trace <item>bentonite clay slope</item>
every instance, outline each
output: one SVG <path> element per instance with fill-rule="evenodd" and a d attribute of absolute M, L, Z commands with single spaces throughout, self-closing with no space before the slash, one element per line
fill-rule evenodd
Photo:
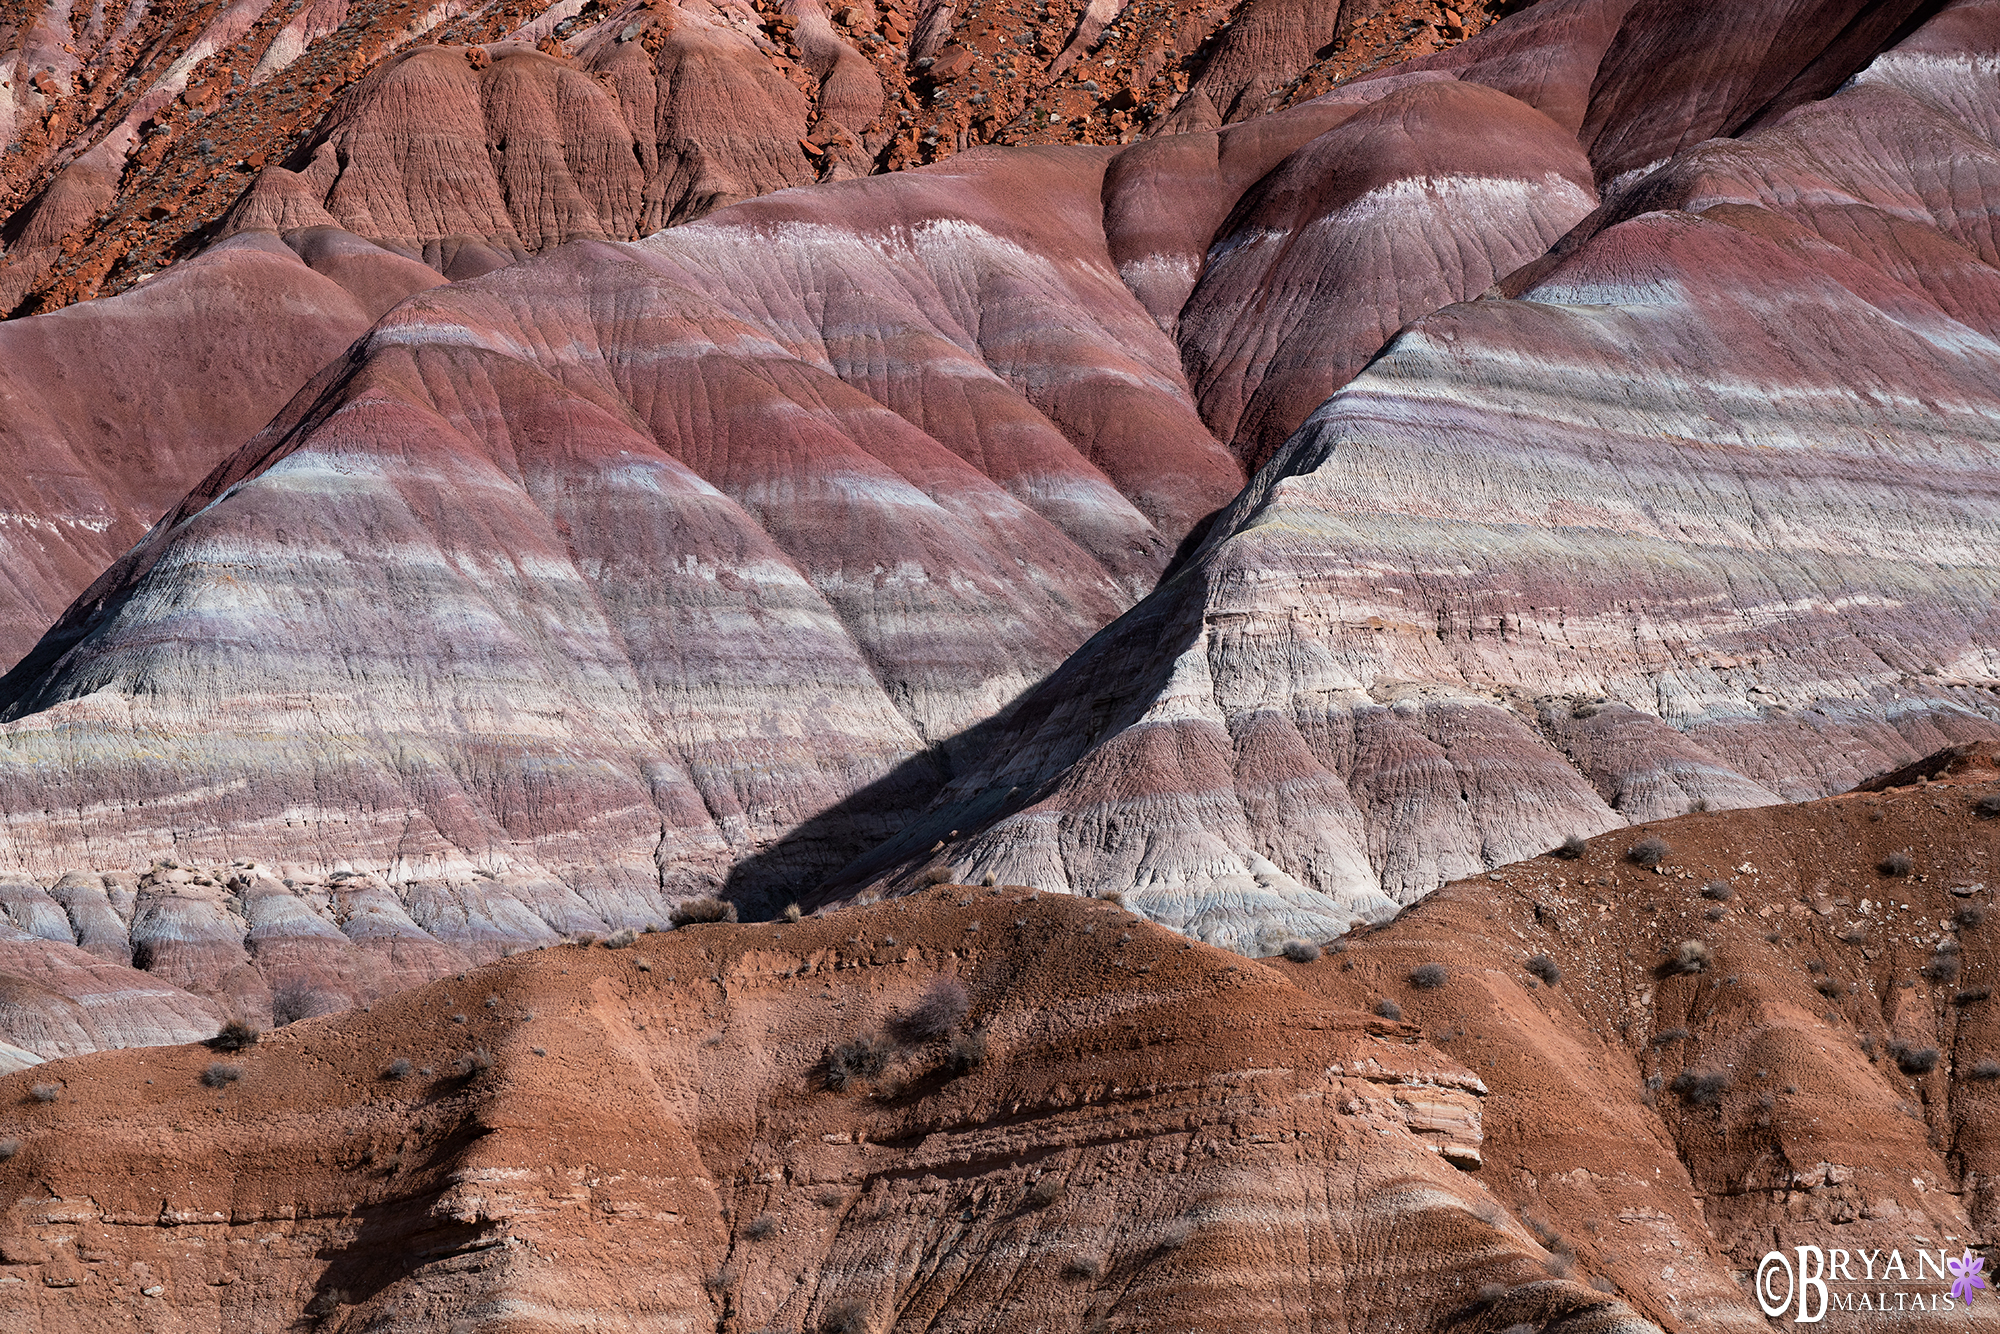
<path fill-rule="evenodd" d="M 1519 2 L 1459 6 L 1428 0 L 1234 0 L 1223 4 L 1054 0 L 1030 13 L 994 2 L 821 4 L 821 0 L 450 0 L 244 0 L 224 6 L 142 0 L 109 9 L 50 0 L 0 24 L 0 142 L 0 313 L 46 309 L 125 287 L 206 244 L 217 231 L 284 220 L 339 224 L 461 277 L 569 238 L 625 238 L 770 189 L 934 162 L 978 143 L 1124 143 L 1143 132 L 1215 127 L 1311 98 L 1353 73 L 1450 46 Z"/>
<path fill-rule="evenodd" d="M 188 1047 L 80 1056 L 0 1081 L 0 1133 L 19 1147 L 1 1163 L 0 1280 L 44 1330 L 71 1330 L 154 1303 L 195 1328 L 431 1329 L 486 1319 L 592 1321 L 595 1328 L 938 1329 L 1290 1330 L 1764 1330 L 1748 1281 L 1768 1248 L 1813 1245 L 1902 1251 L 1907 1282 L 1836 1286 L 1842 1299 L 1896 1289 L 1941 1298 L 1937 1253 L 1994 1244 L 2000 1041 L 1980 1022 L 1997 969 L 2000 774 L 1983 754 L 1945 754 L 1899 786 L 1796 806 L 1686 816 L 1446 887 L 1398 920 L 1318 955 L 1253 962 L 1195 944 L 1104 901 L 960 886 L 793 924 L 691 927 L 616 948 L 540 949 L 351 1013 L 294 1025 L 235 1055 Z M 1646 837 L 1665 844 L 1650 868 L 1628 855 Z M 1877 1328 L 1840 1310 L 1829 1330 Z"/>
<path fill-rule="evenodd" d="M 6 857 L 37 878 L 145 866 L 156 852 L 374 868 L 411 904 L 433 891 L 477 922 L 494 873 L 553 930 L 657 920 L 668 900 L 724 886 L 748 908 L 777 909 L 874 847 L 825 897 L 963 834 L 950 863 L 1049 888 L 1142 887 L 1161 920 L 1251 949 L 1271 929 L 1328 937 L 1456 874 L 1697 799 L 1737 805 L 1836 789 L 1978 722 L 1966 709 L 1918 709 L 1863 660 L 1870 642 L 1914 673 L 1981 649 L 1990 346 L 1894 274 L 1980 269 L 1969 205 L 1923 229 L 1910 210 L 1978 174 L 1975 137 L 1889 151 L 1909 116 L 1955 116 L 1976 137 L 1984 92 L 1934 53 L 1980 57 L 1985 9 L 1960 4 L 1848 91 L 1738 145 L 1752 155 L 1823 116 L 1881 128 L 1786 171 L 1876 182 L 1910 265 L 1779 241 L 1740 221 L 1613 220 L 1625 194 L 1590 218 L 1530 299 L 1475 302 L 1418 324 L 1268 467 L 1177 580 L 1008 716 L 1002 711 L 1156 578 L 1175 550 L 1380 338 L 1528 262 L 1597 203 L 1580 127 L 1612 44 L 1642 45 L 1671 9 L 1574 4 L 1515 44 L 1500 24 L 1469 65 L 1374 79 L 1260 120 L 1114 149 L 981 150 L 935 168 L 753 200 L 635 246 L 593 241 L 404 303 L 98 583 L 7 680 Z M 1800 67 L 1833 49 L 1759 40 L 1742 60 Z M 1625 258 L 1633 245 L 1699 298 L 1669 303 Z M 1957 544 L 1943 574 L 1902 558 L 1940 531 Z M 1743 12 L 1744 32 L 1768 36 L 1794 13 L 1776 2 Z M 567 73 L 524 56 L 521 78 L 567 88 Z M 1814 732 L 1807 710 L 1831 699 L 1848 721 Z M 1854 399 L 1850 346 L 1882 391 Z M 1741 59 L 1691 72 L 1735 89 Z M 1759 316 L 1799 291 L 1811 319 Z M 1812 340 L 1831 321 L 1842 357 Z"/>
<path fill-rule="evenodd" d="M 1498 294 L 1420 319 L 1319 411 L 1217 522 L 1200 554 L 980 739 L 931 814 L 834 888 L 934 865 L 1048 887 L 1129 887 L 1147 913 L 1220 941 L 1249 941 L 1258 930 L 1333 933 L 1384 893 L 1405 903 L 1449 877 L 1513 860 L 1624 820 L 1835 792 L 1954 740 L 1998 735 L 2000 532 L 2000 351 L 1993 319 L 1996 248 L 1982 192 L 2000 186 L 1990 84 L 1963 74 L 2000 49 L 2000 6 L 1965 4 L 1946 11 L 1949 58 L 1928 28 L 1838 94 L 1742 141 L 1701 146 L 1613 204 Z"/>
<path fill-rule="evenodd" d="M 1188 216 L 1276 208 L 1334 238 L 1357 206 L 1378 236 L 1420 238 L 1372 269 L 1352 246 L 1269 339 L 1211 360 L 1211 385 L 1336 340 L 1315 316 L 1347 295 L 1380 331 L 1478 290 L 1553 240 L 1590 205 L 1588 165 L 1548 120 L 1492 91 L 1435 78 L 1381 81 L 1251 124 L 1131 149 L 989 149 L 932 169 L 752 201 L 630 248 L 590 243 L 404 303 L 96 586 L 8 681 L 19 764 L 7 774 L 11 854 L 34 875 L 141 864 L 166 841 L 198 859 L 318 857 L 485 892 L 474 868 L 544 877 L 555 903 L 581 891 L 609 925 L 657 920 L 666 898 L 719 887 L 748 854 L 764 857 L 738 896 L 776 908 L 898 828 L 958 764 L 948 739 L 993 716 L 1147 588 L 1188 533 L 1240 489 L 1242 466 L 1207 430 L 1166 331 L 1184 300 L 1182 342 L 1235 335 L 1240 285 L 1195 292 L 1207 231 L 1147 224 L 1142 203 L 1170 195 Z M 1423 144 L 1491 127 L 1476 177 Z M 1314 164 L 1362 148 L 1376 159 L 1368 174 L 1308 189 Z M 865 789 L 871 806 L 800 839 L 802 824 Z M 53 773 L 62 810 L 120 805 L 74 821 L 49 819 Z M 1264 414 L 1302 416 L 1316 389 Z"/>
<path fill-rule="evenodd" d="M 310 377 L 401 298 L 440 280 L 421 266 L 323 227 L 296 232 L 290 249 L 266 234 L 240 237 L 121 297 L 0 326 L 0 509 L 0 561 L 8 572 L 0 590 L 0 659 L 19 660 L 61 611 L 218 462 L 254 435 Z"/>

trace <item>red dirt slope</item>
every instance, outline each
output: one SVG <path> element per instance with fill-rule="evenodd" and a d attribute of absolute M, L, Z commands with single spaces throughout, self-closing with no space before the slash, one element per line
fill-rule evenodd
<path fill-rule="evenodd" d="M 2000 770 L 1963 754 L 1937 782 L 1786 807 L 1683 817 L 1445 888 L 1395 922 L 1309 962 L 1249 962 L 1178 938 L 1103 902 L 964 886 L 788 925 L 690 927 L 631 946 L 538 950 L 341 1016 L 298 1024 L 237 1055 L 186 1047 L 82 1056 L 0 1081 L 0 1129 L 20 1147 L 1 1167 L 0 1280 L 47 1330 L 90 1327 L 133 1304 L 206 1329 L 269 1329 L 309 1316 L 319 1328 L 534 1329 L 587 1311 L 598 1328 L 901 1329 L 981 1327 L 998 1313 L 1017 1329 L 1253 1329 L 1411 1330 L 1763 1329 L 1739 1277 L 1772 1244 L 1980 1246 L 1994 1241 L 1994 1039 L 1975 1024 L 1999 961 L 1992 909 Z M 1698 973 L 1658 967 L 1687 938 L 1710 948 Z M 1626 856 L 1647 835 L 1669 846 L 1651 869 Z M 967 1009 L 928 994 L 941 977 L 963 986 Z M 827 1088 L 832 1061 L 863 1069 L 836 1092 Z M 853 1042 L 886 1040 L 879 1066 Z"/>

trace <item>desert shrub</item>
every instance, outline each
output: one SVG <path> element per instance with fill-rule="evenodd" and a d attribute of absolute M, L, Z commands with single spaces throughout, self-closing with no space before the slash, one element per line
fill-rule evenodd
<path fill-rule="evenodd" d="M 1553 850 L 1551 855 L 1566 860 L 1578 860 L 1584 857 L 1588 851 L 1587 841 L 1579 835 L 1572 834 Z"/>
<path fill-rule="evenodd" d="M 1598 1275 L 1591 1279 L 1590 1286 L 1596 1291 L 1607 1294 L 1614 1294 L 1619 1290 L 1617 1284 L 1606 1276 Z"/>
<path fill-rule="evenodd" d="M 1872 1034 L 1864 1034 L 1860 1041 L 1861 1048 L 1865 1056 L 1871 1061 L 1875 1059 L 1877 1047 L 1876 1040 Z"/>
<path fill-rule="evenodd" d="M 1051 1174 L 1036 1179 L 1028 1193 L 1029 1202 L 1036 1208 L 1044 1208 L 1061 1200 L 1065 1193 L 1065 1187 L 1059 1179 Z"/>
<path fill-rule="evenodd" d="M 929 886 L 946 885 L 954 882 L 954 877 L 950 867 L 932 867 L 919 878 L 921 883 Z"/>
<path fill-rule="evenodd" d="M 292 977 L 282 982 L 272 991 L 272 1014 L 274 1027 L 282 1027 L 301 1020 L 332 1012 L 342 1008 L 341 998 L 326 993 L 306 982 Z"/>
<path fill-rule="evenodd" d="M 798 903 L 794 902 L 787 905 L 782 915 L 784 920 L 790 923 L 796 923 L 802 920 L 803 910 Z"/>
<path fill-rule="evenodd" d="M 778 1229 L 778 1221 L 774 1216 L 767 1213 L 759 1216 L 746 1225 L 743 1235 L 752 1240 L 763 1240 L 775 1234 Z"/>
<path fill-rule="evenodd" d="M 983 1065 L 987 1056 L 987 1040 L 984 1030 L 976 1030 L 958 1037 L 953 1043 L 947 1057 L 947 1067 L 953 1075 L 966 1075 Z"/>
<path fill-rule="evenodd" d="M 1485 1283 L 1478 1288 L 1475 1295 L 1476 1302 L 1483 1306 L 1489 1306 L 1498 1302 L 1507 1295 L 1508 1289 L 1503 1283 Z"/>
<path fill-rule="evenodd" d="M 2000 793 L 1986 794 L 1971 803 L 1974 814 L 1983 818 L 2000 818 Z"/>
<path fill-rule="evenodd" d="M 637 941 L 639 934 L 634 928 L 624 927 L 612 933 L 604 938 L 603 943 L 606 948 L 615 949 L 621 949 L 630 947 Z"/>
<path fill-rule="evenodd" d="M 242 1066 L 220 1062 L 213 1062 L 208 1065 L 200 1077 L 200 1082 L 206 1087 L 220 1089 L 239 1081 L 243 1076 Z"/>
<path fill-rule="evenodd" d="M 1544 1268 L 1553 1278 L 1567 1278 L 1573 1273 L 1573 1260 L 1571 1255 L 1559 1253 L 1549 1257 L 1544 1263 Z"/>
<path fill-rule="evenodd" d="M 738 914 L 735 904 L 713 897 L 700 897 L 677 904 L 671 912 L 669 922 L 676 928 L 688 925 L 738 921 Z"/>
<path fill-rule="evenodd" d="M 1626 859 L 1634 865 L 1649 869 L 1659 866 L 1671 851 L 1670 846 L 1662 839 L 1656 836 L 1648 836 L 1631 846 L 1626 853 Z"/>
<path fill-rule="evenodd" d="M 9 1138 L 0 1140 L 0 1162 L 9 1161 L 18 1154 L 21 1146 L 18 1139 Z"/>
<path fill-rule="evenodd" d="M 58 1085 L 43 1083 L 38 1083 L 29 1088 L 28 1099 L 36 1103 L 47 1104 L 57 1101 L 61 1094 L 61 1089 Z"/>
<path fill-rule="evenodd" d="M 1086 1253 L 1081 1253 L 1072 1256 L 1064 1263 L 1063 1272 L 1065 1276 L 1074 1279 L 1093 1279 L 1099 1277 L 1104 1271 L 1103 1261 L 1097 1256 Z"/>
<path fill-rule="evenodd" d="M 868 1334 L 870 1321 L 867 1305 L 857 1300 L 848 1299 L 837 1302 L 828 1307 L 822 1316 L 820 1324 L 821 1334 Z"/>
<path fill-rule="evenodd" d="M 1952 1003 L 1957 1006 L 1965 1006 L 1985 1001 L 1991 996 L 1990 987 L 1979 986 L 1961 989 L 1952 996 Z"/>
<path fill-rule="evenodd" d="M 572 934 L 566 939 L 566 943 L 586 948 L 594 945 L 598 938 L 595 932 L 583 931 Z"/>
<path fill-rule="evenodd" d="M 1900 1041 L 1891 1043 L 1890 1050 L 1900 1070 L 1907 1075 L 1916 1076 L 1928 1073 L 1936 1067 L 1940 1054 L 1936 1047 L 1919 1047 Z"/>
<path fill-rule="evenodd" d="M 1941 983 L 1951 983 L 1956 981 L 1959 975 L 1961 966 L 1957 953 L 1940 950 L 1922 969 L 1923 975 L 1930 980 Z"/>
<path fill-rule="evenodd" d="M 1652 1040 L 1652 1044 L 1657 1047 L 1666 1046 L 1687 1039 L 1690 1035 L 1689 1030 L 1683 1027 L 1674 1027 L 1656 1033 Z"/>
<path fill-rule="evenodd" d="M 1189 1220 L 1180 1219 L 1169 1223 L 1159 1236 L 1159 1248 L 1166 1251 L 1175 1251 L 1184 1247 L 1193 1239 L 1196 1229 Z"/>
<path fill-rule="evenodd" d="M 1408 979 L 1411 986 L 1420 990 L 1432 990 L 1442 987 L 1449 979 L 1449 971 L 1441 964 L 1433 962 L 1420 965 L 1410 972 Z"/>
<path fill-rule="evenodd" d="M 1677 945 L 1666 961 L 1666 970 L 1673 974 L 1698 974 L 1704 972 L 1712 961 L 1712 952 L 1709 946 L 1700 941 L 1688 940 Z"/>
<path fill-rule="evenodd" d="M 1979 927 L 1983 922 L 1985 914 L 1983 907 L 1975 904 L 1962 907 L 1954 916 L 1954 924 L 1961 929 L 1973 929 Z"/>
<path fill-rule="evenodd" d="M 989 871 L 983 874 L 979 883 L 982 887 L 991 888 L 997 887 L 999 882 L 996 873 Z"/>
<path fill-rule="evenodd" d="M 1671 1091 L 1688 1103 L 1697 1106 L 1712 1106 L 1719 1102 L 1730 1086 L 1730 1078 L 1727 1073 L 1715 1071 L 1696 1071 L 1688 1068 L 1677 1075 L 1669 1086 Z"/>
<path fill-rule="evenodd" d="M 398 1058 L 390 1063 L 383 1071 L 382 1078 L 390 1080 L 400 1080 L 409 1076 L 412 1072 L 413 1067 L 411 1062 L 406 1059 Z"/>
<path fill-rule="evenodd" d="M 305 1306 L 305 1314 L 320 1320 L 335 1315 L 341 1307 L 348 1303 L 348 1295 L 345 1290 L 338 1288 L 328 1288 L 316 1294 Z"/>
<path fill-rule="evenodd" d="M 1815 984 L 1815 988 L 1819 993 L 1828 998 L 1835 998 L 1841 996 L 1844 991 L 1843 985 L 1837 980 L 1830 977 L 1823 977 Z"/>
<path fill-rule="evenodd" d="M 452 1067 L 454 1075 L 463 1079 L 469 1079 L 492 1068 L 494 1060 L 489 1051 L 482 1046 L 461 1055 Z"/>
<path fill-rule="evenodd" d="M 735 1286 L 738 1277 L 735 1268 L 725 1265 L 707 1273 L 703 1280 L 704 1287 L 712 1294 L 719 1297 Z"/>
<path fill-rule="evenodd" d="M 1316 943 L 1300 938 L 1290 938 L 1283 943 L 1281 950 L 1285 958 L 1297 963 L 1311 963 L 1321 958 L 1321 949 Z"/>
<path fill-rule="evenodd" d="M 1392 1021 L 1401 1021 L 1403 1013 L 1399 1005 L 1391 999 L 1384 997 L 1379 1000 L 1375 1008 L 1375 1013 L 1379 1016 Z"/>
<path fill-rule="evenodd" d="M 1704 813 L 1713 809 L 1713 802 L 1707 798 L 1697 798 L 1689 803 L 1688 808 L 1689 813 Z"/>
<path fill-rule="evenodd" d="M 1528 958 L 1525 965 L 1526 969 L 1531 975 L 1552 986 L 1560 982 L 1562 975 L 1560 967 L 1552 957 L 1544 952 Z"/>
<path fill-rule="evenodd" d="M 224 1025 L 215 1037 L 209 1039 L 206 1045 L 218 1051 L 237 1051 L 253 1046 L 261 1036 L 260 1030 L 253 1024 L 241 1018 L 233 1018 Z"/>
<path fill-rule="evenodd" d="M 964 1019 L 969 1009 L 969 997 L 965 987 L 956 978 L 938 977 L 930 983 L 920 997 L 909 1009 L 898 1016 L 895 1025 L 898 1035 L 908 1042 L 925 1042 L 944 1037 Z"/>
<path fill-rule="evenodd" d="M 1987 1081 L 2000 1080 L 2000 1060 L 1989 1059 L 1978 1060 L 1970 1073 L 1970 1078 L 1979 1081 Z"/>
<path fill-rule="evenodd" d="M 1734 896 L 1734 890 L 1726 881 L 1716 880 L 1708 883 L 1701 889 L 1701 897 L 1705 899 L 1720 902 L 1727 902 Z"/>
<path fill-rule="evenodd" d="M 836 1092 L 845 1090 L 851 1083 L 877 1077 L 887 1069 L 891 1052 L 890 1045 L 878 1035 L 863 1035 L 835 1047 L 828 1057 L 825 1084 L 828 1089 Z"/>
<path fill-rule="evenodd" d="M 1878 871 L 1885 876 L 1898 877 L 1908 875 L 1913 867 L 1913 860 L 1904 852 L 1892 852 L 1881 859 L 1877 865 Z"/>

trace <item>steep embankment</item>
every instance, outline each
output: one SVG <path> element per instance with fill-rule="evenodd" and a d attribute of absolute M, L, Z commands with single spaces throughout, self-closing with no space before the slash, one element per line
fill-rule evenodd
<path fill-rule="evenodd" d="M 1943 757 L 1938 779 L 1796 806 L 1695 814 L 1447 887 L 1396 921 L 1310 960 L 1249 961 L 1187 941 L 1103 901 L 964 886 L 796 923 L 692 927 L 630 945 L 540 949 L 222 1054 L 195 1047 L 94 1054 L 0 1080 L 1 1183 L 12 1200 L 0 1229 L 0 1278 L 42 1328 L 76 1329 L 137 1303 L 207 1328 L 267 1328 L 309 1317 L 328 1331 L 589 1317 L 605 1328 L 919 1329 L 1009 1320 L 1026 1328 L 1289 1329 L 1301 1315 L 1334 1330 L 1701 1330 L 1764 1327 L 1738 1277 L 1773 1244 L 1903 1245 L 1992 1241 L 1994 1045 L 1975 1024 L 1995 972 L 1992 876 L 2000 850 L 2000 775 L 1983 757 Z M 1649 868 L 1629 859 L 1642 836 L 1667 845 Z"/>

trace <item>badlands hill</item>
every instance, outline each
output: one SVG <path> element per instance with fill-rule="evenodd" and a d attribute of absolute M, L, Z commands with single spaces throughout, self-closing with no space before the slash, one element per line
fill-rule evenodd
<path fill-rule="evenodd" d="M 1316 958 L 1249 960 L 1190 941 L 1104 900 L 962 885 L 793 923 L 690 926 L 632 944 L 540 948 L 222 1053 L 195 1045 L 87 1055 L 0 1079 L 0 1291 L 33 1329 L 109 1328 L 132 1318 L 187 1329 L 710 1329 L 835 1331 L 993 1328 L 1142 1330 L 1691 1331 L 1767 1329 L 1743 1281 L 1765 1249 L 1783 1245 L 1975 1247 L 1994 1235 L 2000 1044 L 1985 1016 L 1995 978 L 2000 773 L 1985 753 L 1950 752 L 1867 791 L 1796 805 L 1683 815 L 1460 882 Z"/>
<path fill-rule="evenodd" d="M 1214 128 L 1311 99 L 1351 75 L 1447 48 L 1533 0 L 1441 4 L 1428 0 L 1138 0 L 949 0 L 783 0 L 493 0 L 425 5 L 406 0 L 252 0 L 224 5 L 148 0 L 94 7 L 30 0 L 0 16 L 0 314 L 45 310 L 121 291 L 237 229 L 336 224 L 460 278 L 576 238 L 627 240 L 765 191 L 934 162 L 979 143 L 1127 143 L 1140 134 Z"/>
<path fill-rule="evenodd" d="M 1254 117 L 1235 96 L 1229 124 L 1168 123 L 1136 142 L 971 147 L 931 166 L 778 191 L 627 242 L 617 227 L 471 278 L 406 230 L 391 196 L 361 217 L 301 210 L 311 163 L 265 170 L 183 283 L 252 262 L 338 302 L 398 302 L 180 498 L 29 647 L 58 578 L 21 592 L 22 659 L 0 683 L 0 861 L 45 889 L 68 872 L 135 875 L 159 857 L 378 875 L 412 920 L 484 921 L 497 891 L 553 931 L 645 924 L 684 896 L 722 891 L 750 914 L 905 890 L 933 875 L 1132 895 L 1135 909 L 1211 942 L 1256 950 L 1293 931 L 1324 939 L 1459 877 L 1637 818 L 1830 794 L 1948 744 L 2000 734 L 1993 694 L 1995 329 L 1990 209 L 2000 5 L 1546 0 L 1453 45 Z M 27 541 L 72 571 L 116 547 L 108 515 L 145 512 L 120 472 L 77 482 Z M 0 328 L 79 330 L 70 358 L 87 363 L 122 303 L 151 299 L 147 288 Z M 49 417 L 48 438 L 131 440 L 131 425 L 97 399 Z M 309 311 L 291 331 L 336 343 L 348 325 Z"/>

